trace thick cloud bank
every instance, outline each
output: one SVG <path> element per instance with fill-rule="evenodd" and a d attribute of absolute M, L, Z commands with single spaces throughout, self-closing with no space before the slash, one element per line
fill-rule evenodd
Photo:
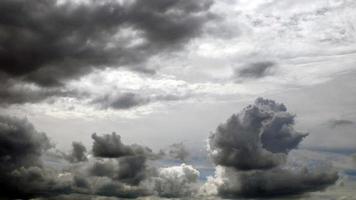
<path fill-rule="evenodd" d="M 217 173 L 215 180 L 210 180 L 216 183 L 217 188 L 216 191 L 222 196 L 230 197 L 241 196 L 246 196 L 250 197 L 259 196 L 272 196 L 298 194 L 300 193 L 322 189 L 336 181 L 338 177 L 336 173 L 331 170 L 322 172 L 317 170 L 309 173 L 308 168 L 299 171 L 285 169 L 288 152 L 296 148 L 301 141 L 307 134 L 294 130 L 294 121 L 295 115 L 289 113 L 284 105 L 268 99 L 258 98 L 255 103 L 246 107 L 239 113 L 231 116 L 226 123 L 220 125 L 214 133 L 209 138 L 209 154 L 216 165 L 220 165 L 222 173 Z"/>
<path fill-rule="evenodd" d="M 42 153 L 52 146 L 51 145 L 46 135 L 36 131 L 32 124 L 25 119 L 21 119 L 4 116 L 0 116 L 0 188 L 1 186 L 0 197 L 13 198 L 27 198 L 39 195 L 46 196 L 50 193 L 56 194 L 61 193 L 65 193 L 69 191 L 70 185 L 63 180 L 59 179 L 53 171 L 49 169 L 45 169 L 41 160 Z"/>
<path fill-rule="evenodd" d="M 209 9 L 213 2 L 209 0 L 194 1 L 186 0 L 147 0 L 129 1 L 95 0 L 75 1 L 47 0 L 32 1 L 22 0 L 2 0 L 0 4 L 0 76 L 6 87 L 0 87 L 0 104 L 6 105 L 41 102 L 52 97 L 65 97 L 70 96 L 80 98 L 83 94 L 74 94 L 65 86 L 68 81 L 85 75 L 97 69 L 124 67 L 136 71 L 147 73 L 154 73 L 154 69 L 150 69 L 143 63 L 153 56 L 177 50 L 184 46 L 186 42 L 200 34 L 204 24 L 212 18 Z M 115 108 L 126 108 L 143 100 L 127 97 L 118 100 L 109 106 Z M 138 102 L 129 103 L 133 100 Z"/>
<path fill-rule="evenodd" d="M 208 19 L 206 13 L 212 3 L 208 1 L 190 1 L 184 0 L 180 1 L 170 0 L 129 1 L 120 3 L 122 1 L 94 1 L 90 0 L 84 3 L 73 3 L 69 1 L 47 1 L 5 0 L 0 2 L 0 24 L 2 31 L 0 38 L 1 47 L 0 55 L 1 71 L 14 77 L 19 77 L 44 86 L 51 86 L 61 84 L 62 80 L 71 78 L 87 72 L 93 68 L 114 65 L 123 65 L 138 62 L 158 52 L 176 45 L 193 37 L 199 33 L 201 27 Z"/>
<path fill-rule="evenodd" d="M 196 182 L 200 173 L 191 166 L 185 165 L 158 169 L 148 163 L 160 157 L 150 149 L 136 144 L 128 145 L 122 143 L 120 135 L 115 133 L 102 135 L 92 134 L 93 144 L 91 152 L 87 152 L 86 147 L 79 142 L 73 142 L 71 151 L 67 154 L 54 149 L 46 135 L 37 131 L 32 124 L 25 119 L 21 119 L 4 116 L 0 116 L 0 198 L 10 199 L 49 198 L 59 198 L 76 199 L 80 197 L 92 199 L 104 197 L 127 198 L 136 198 L 142 196 L 186 197 L 191 196 L 197 187 L 192 187 Z M 46 158 L 53 164 L 51 165 Z"/>

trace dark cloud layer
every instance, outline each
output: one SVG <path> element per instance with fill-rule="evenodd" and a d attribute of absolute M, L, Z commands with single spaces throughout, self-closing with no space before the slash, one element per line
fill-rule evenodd
<path fill-rule="evenodd" d="M 201 27 L 208 18 L 207 11 L 211 5 L 211 1 L 167 0 L 143 0 L 120 3 L 116 1 L 88 1 L 88 3 L 59 3 L 55 1 L 43 0 L 37 1 L 15 0 L 5 0 L 0 2 L 0 70 L 12 77 L 20 78 L 44 86 L 55 86 L 60 85 L 66 80 L 86 73 L 97 67 L 126 65 L 140 62 L 152 55 L 172 48 L 193 37 L 199 33 Z M 120 32 L 124 29 L 128 30 L 129 34 L 120 39 Z M 144 43 L 136 45 L 130 44 L 138 39 L 142 39 Z M 133 32 L 141 33 L 137 36 L 133 36 Z"/>
<path fill-rule="evenodd" d="M 224 171 L 219 178 L 223 181 L 218 184 L 218 192 L 220 196 L 227 197 L 268 197 L 286 195 L 301 194 L 310 191 L 314 191 L 322 189 L 334 183 L 338 178 L 337 173 L 331 169 L 326 171 L 322 171 L 323 167 L 314 166 L 315 171 L 309 172 L 307 167 L 299 171 L 291 169 L 285 169 L 288 152 L 296 148 L 301 141 L 307 134 L 294 130 L 294 121 L 295 115 L 290 114 L 284 105 L 268 99 L 258 98 L 255 103 L 244 108 L 241 112 L 230 117 L 226 123 L 220 125 L 214 133 L 209 138 L 209 153 L 215 164 L 223 167 Z"/>
<path fill-rule="evenodd" d="M 247 65 L 240 69 L 235 70 L 234 75 L 234 77 L 238 79 L 243 78 L 252 78 L 254 79 L 263 77 L 269 74 L 270 70 L 277 65 L 273 62 L 269 61 L 264 61 L 260 62 L 257 62 L 251 63 Z"/>

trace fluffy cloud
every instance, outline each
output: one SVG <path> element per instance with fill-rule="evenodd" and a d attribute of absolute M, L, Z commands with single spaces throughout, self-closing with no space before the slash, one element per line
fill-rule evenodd
<path fill-rule="evenodd" d="M 306 134 L 295 131 L 293 127 L 294 121 L 294 116 L 287 112 L 286 107 L 282 104 L 269 100 L 258 98 L 253 105 L 249 105 L 238 114 L 231 116 L 226 123 L 220 125 L 214 133 L 209 136 L 209 148 L 211 157 L 216 164 L 226 166 L 233 167 L 240 170 L 261 169 L 265 169 L 272 168 L 279 165 L 284 162 L 287 152 L 296 147 Z"/>
<path fill-rule="evenodd" d="M 229 197 L 254 197 L 258 196 L 263 197 L 298 194 L 310 191 L 320 190 L 334 183 L 338 178 L 338 174 L 331 169 L 323 170 L 325 168 L 318 166 L 314 166 L 313 172 L 307 167 L 299 167 L 299 170 L 287 167 L 286 162 L 287 154 L 298 145 L 307 134 L 295 131 L 293 127 L 295 115 L 288 113 L 285 106 L 272 100 L 258 98 L 253 105 L 249 105 L 239 113 L 229 118 L 227 122 L 219 126 L 215 132 L 209 138 L 209 153 L 216 165 L 222 166 L 217 172 L 215 179 L 211 179 L 203 188 L 203 191 L 210 187 L 216 187 L 215 190 L 220 196 Z"/>
<path fill-rule="evenodd" d="M 159 169 L 158 173 L 158 177 L 154 177 L 154 181 L 153 182 L 155 191 L 158 195 L 163 197 L 174 198 L 191 196 L 195 194 L 197 188 L 194 184 L 196 183 L 199 176 L 199 172 L 191 166 L 184 164 L 179 165 L 181 166 L 168 167 Z"/>
<path fill-rule="evenodd" d="M 94 156 L 98 157 L 107 158 L 118 158 L 126 156 L 143 155 L 146 157 L 154 158 L 156 156 L 152 151 L 150 148 L 142 146 L 135 144 L 130 145 L 126 145 L 121 142 L 121 137 L 114 132 L 111 134 L 107 134 L 100 136 L 96 135 L 96 133 L 92 134 L 92 137 L 94 141 L 92 151 Z"/>

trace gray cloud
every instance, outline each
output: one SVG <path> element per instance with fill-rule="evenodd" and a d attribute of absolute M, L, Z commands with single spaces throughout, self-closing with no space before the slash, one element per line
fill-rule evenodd
<path fill-rule="evenodd" d="M 219 194 L 224 197 L 274 197 L 286 195 L 296 195 L 311 191 L 321 190 L 334 183 L 338 178 L 337 173 L 332 171 L 316 172 L 308 171 L 308 169 L 304 169 L 300 172 L 294 172 L 290 170 L 276 168 L 278 169 L 266 170 L 267 171 L 256 170 L 245 172 L 238 172 L 228 169 L 225 175 L 227 179 L 219 188 Z"/>
<path fill-rule="evenodd" d="M 80 162 L 89 160 L 87 158 L 86 152 L 87 152 L 86 148 L 82 143 L 76 142 L 72 142 L 72 149 L 71 153 L 67 156 L 67 159 L 71 162 Z"/>
<path fill-rule="evenodd" d="M 193 196 L 196 192 L 196 188 L 194 184 L 197 182 L 199 176 L 199 172 L 190 165 L 181 164 L 183 165 L 173 167 L 161 168 L 158 173 L 158 176 L 153 178 L 154 189 L 157 194 L 162 197 L 171 198 L 188 197 Z"/>
<path fill-rule="evenodd" d="M 0 55 L 1 71 L 14 77 L 18 77 L 46 86 L 60 85 L 62 81 L 88 72 L 93 68 L 112 65 L 122 65 L 139 62 L 156 53 L 180 44 L 198 34 L 202 25 L 208 20 L 207 12 L 212 2 L 208 1 L 193 2 L 184 0 L 180 1 L 165 1 L 161 0 L 139 1 L 121 3 L 113 1 L 91 1 L 79 4 L 71 3 L 60 4 L 56 1 L 37 1 L 31 2 L 22 0 L 10 1 L 1 1 L 1 19 L 0 23 L 2 30 L 0 37 L 1 47 Z M 143 33 L 139 36 L 124 38 L 116 42 L 115 37 L 120 28 L 130 28 Z M 129 43 L 139 38 L 144 39 L 144 43 L 137 46 L 131 45 Z"/>
<path fill-rule="evenodd" d="M 49 169 L 44 168 L 41 159 L 41 154 L 52 146 L 44 133 L 38 132 L 35 129 L 32 124 L 25 119 L 19 119 L 14 117 L 0 116 L 0 185 L 2 189 L 0 192 L 0 197 L 11 198 L 27 198 L 38 195 L 45 196 L 52 194 L 67 193 L 70 189 L 70 183 L 63 180 L 58 179 L 55 172 Z"/>
<path fill-rule="evenodd" d="M 41 102 L 46 100 L 50 100 L 54 98 L 63 97 L 75 97 L 80 96 L 76 92 L 67 90 L 67 89 L 56 87 L 49 88 L 45 88 L 31 84 L 9 78 L 9 77 L 4 75 L 0 75 L 0 79 L 2 80 L 2 84 L 0 86 L 0 106 L 6 106 L 15 104 L 34 103 Z"/>
<path fill-rule="evenodd" d="M 0 36 L 0 72 L 13 81 L 34 83 L 41 87 L 61 87 L 66 81 L 86 74 L 97 68 L 131 66 L 131 69 L 146 72 L 151 72 L 141 63 L 151 56 L 159 53 L 172 51 L 182 46 L 189 40 L 199 34 L 203 25 L 210 19 L 209 8 L 212 3 L 210 0 L 196 1 L 182 0 L 178 1 L 172 0 L 152 0 L 146 1 L 142 0 L 122 3 L 108 0 L 102 1 L 89 0 L 85 3 L 79 3 L 52 1 L 5 0 L 0 2 L 0 25 L 1 29 Z M 0 89 L 2 94 L 1 102 L 14 103 L 38 102 L 52 96 L 63 95 L 60 91 L 47 90 L 35 92 L 26 91 L 26 95 L 20 95 L 21 98 L 13 98 L 21 93 L 17 88 Z"/>
<path fill-rule="evenodd" d="M 175 143 L 169 146 L 168 154 L 174 159 L 177 159 L 183 162 L 186 162 L 188 157 L 190 155 L 183 142 L 179 143 Z"/>
<path fill-rule="evenodd" d="M 152 159 L 156 157 L 156 153 L 155 155 L 150 148 L 142 146 L 135 144 L 130 145 L 126 145 L 122 143 L 120 135 L 118 135 L 114 132 L 111 134 L 107 134 L 100 136 L 96 135 L 96 133 L 92 134 L 92 137 L 94 141 L 92 151 L 94 156 L 98 157 L 107 158 L 118 158 L 126 156 L 129 156 L 142 155 L 146 157 L 152 158 Z"/>
<path fill-rule="evenodd" d="M 132 149 L 128 146 L 124 145 L 121 141 L 121 137 L 114 132 L 114 133 L 101 136 L 98 136 L 94 133 L 92 137 L 94 141 L 93 145 L 93 149 L 92 149 L 94 156 L 98 157 L 109 158 L 116 158 L 124 156 L 133 155 L 134 153 Z"/>
<path fill-rule="evenodd" d="M 350 120 L 344 119 L 331 119 L 333 120 L 329 120 L 327 123 L 331 128 L 335 128 L 339 127 L 348 126 L 355 124 L 355 122 Z"/>
<path fill-rule="evenodd" d="M 92 135 L 94 141 L 93 148 L 94 157 L 87 158 L 86 149 L 81 143 L 75 142 L 71 143 L 73 148 L 69 155 L 58 151 L 51 157 L 53 164 L 58 165 L 63 161 L 70 166 L 52 168 L 48 162 L 42 162 L 44 155 L 48 156 L 52 155 L 47 150 L 52 146 L 44 133 L 37 132 L 31 123 L 24 119 L 13 118 L 0 115 L 0 185 L 2 189 L 0 193 L 0 198 L 20 199 L 39 198 L 49 199 L 92 198 L 106 197 L 125 198 L 135 198 L 140 196 L 155 195 L 170 197 L 191 196 L 197 187 L 191 187 L 197 180 L 199 172 L 190 166 L 185 165 L 157 170 L 156 168 L 147 165 L 147 159 L 157 159 L 157 155 L 148 148 L 136 144 L 128 145 L 123 144 L 119 135 L 114 133 L 101 136 Z M 66 159 L 72 163 L 65 162 Z"/>
<path fill-rule="evenodd" d="M 338 178 L 338 174 L 331 168 L 324 170 L 325 167 L 316 165 L 311 168 L 305 167 L 298 171 L 292 167 L 286 169 L 286 162 L 287 155 L 291 150 L 296 148 L 303 138 L 309 134 L 295 131 L 293 127 L 295 115 L 290 114 L 284 105 L 268 99 L 258 98 L 255 103 L 246 107 L 239 113 L 230 117 L 226 123 L 220 125 L 217 129 L 209 138 L 209 153 L 216 165 L 222 166 L 223 172 L 217 175 L 214 181 L 217 186 L 218 194 L 224 197 L 270 197 L 275 196 L 301 194 L 310 191 L 320 190 L 334 183 Z"/>
<path fill-rule="evenodd" d="M 95 98 L 92 102 L 91 100 L 91 104 L 96 105 L 100 108 L 103 109 L 110 109 L 108 108 L 121 110 L 122 109 L 128 109 L 144 105 L 155 102 L 164 101 L 176 101 L 186 99 L 190 97 L 190 95 L 164 95 L 166 94 L 160 95 L 156 95 L 142 94 L 130 92 L 126 92 L 118 93 L 112 92 L 112 93 L 102 96 Z"/>
<path fill-rule="evenodd" d="M 294 116 L 288 113 L 284 105 L 267 99 L 258 98 L 253 105 L 250 105 L 241 111 L 241 113 L 231 116 L 226 123 L 220 125 L 214 133 L 209 138 L 209 142 L 210 154 L 214 162 L 219 165 L 234 167 L 239 170 L 262 169 L 268 169 L 279 165 L 283 163 L 289 150 L 294 149 L 306 134 L 298 132 L 293 129 Z"/>
<path fill-rule="evenodd" d="M 147 97 L 141 96 L 137 94 L 133 93 L 124 93 L 114 96 L 110 95 L 106 95 L 102 97 L 98 98 L 97 98 L 91 103 L 96 104 L 98 104 L 101 108 L 108 109 L 106 108 L 121 109 L 127 109 L 138 106 L 146 104 L 150 102 L 150 99 Z"/>
<path fill-rule="evenodd" d="M 146 165 L 146 159 L 154 159 L 158 158 L 158 155 L 154 154 L 151 149 L 136 144 L 130 145 L 124 145 L 121 141 L 121 137 L 115 133 L 99 136 L 93 133 L 92 137 L 94 140 L 93 148 L 93 152 L 94 156 L 102 158 L 107 158 L 116 159 L 113 161 L 96 162 L 90 170 L 91 175 L 107 177 L 121 182 L 126 184 L 133 185 L 137 185 L 146 178 L 146 174 L 151 172 Z"/>
<path fill-rule="evenodd" d="M 269 61 L 263 61 L 261 62 L 257 62 L 251 63 L 247 65 L 240 69 L 236 69 L 234 72 L 234 78 L 238 79 L 243 78 L 260 78 L 265 76 L 269 74 L 271 69 L 277 65 L 273 62 Z"/>

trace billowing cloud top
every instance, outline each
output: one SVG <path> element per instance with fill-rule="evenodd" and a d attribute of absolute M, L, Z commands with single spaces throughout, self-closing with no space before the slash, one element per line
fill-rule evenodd
<path fill-rule="evenodd" d="M 211 156 L 216 164 L 233 167 L 240 170 L 261 169 L 265 169 L 277 166 L 284 161 L 287 153 L 296 147 L 299 143 L 307 134 L 295 131 L 293 127 L 294 123 L 294 115 L 288 113 L 286 107 L 282 104 L 277 103 L 271 100 L 258 98 L 253 105 L 250 105 L 237 114 L 230 117 L 227 122 L 219 126 L 215 132 L 209 138 L 209 147 Z"/>
<path fill-rule="evenodd" d="M 338 174 L 333 168 L 324 163 L 315 164 L 315 166 L 310 167 L 287 163 L 287 155 L 291 150 L 296 148 L 303 138 L 309 134 L 294 131 L 294 115 L 290 114 L 284 104 L 278 103 L 272 100 L 257 98 L 253 104 L 246 107 L 239 113 L 231 116 L 226 123 L 220 125 L 217 129 L 209 138 L 208 149 L 211 157 L 217 166 L 215 177 L 210 179 L 202 188 L 202 191 L 214 191 L 221 196 L 230 198 L 239 197 L 269 197 L 300 194 L 310 191 L 314 191 L 323 189 L 332 184 L 338 179 Z"/>

